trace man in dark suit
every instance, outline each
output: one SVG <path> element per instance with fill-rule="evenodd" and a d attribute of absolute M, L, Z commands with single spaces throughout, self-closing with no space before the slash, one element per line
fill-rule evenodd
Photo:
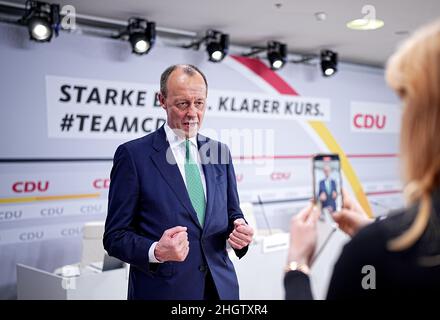
<path fill-rule="evenodd" d="M 326 178 L 319 182 L 319 198 L 321 202 L 323 208 L 327 208 L 331 212 L 336 212 L 336 205 L 337 191 L 336 184 L 335 180 L 330 178 L 331 168 L 327 165 L 323 166 L 323 171 Z"/>
<path fill-rule="evenodd" d="M 115 153 L 110 185 L 108 210 L 103 243 L 108 253 L 130 264 L 128 299 L 239 299 L 238 282 L 233 265 L 228 256 L 226 245 L 227 241 L 240 259 L 246 252 L 254 231 L 245 221 L 240 209 L 235 174 L 229 150 L 226 145 L 198 134 L 206 110 L 207 82 L 202 72 L 192 65 L 174 65 L 165 70 L 161 77 L 160 102 L 167 115 L 167 123 L 155 132 L 119 146 Z"/>

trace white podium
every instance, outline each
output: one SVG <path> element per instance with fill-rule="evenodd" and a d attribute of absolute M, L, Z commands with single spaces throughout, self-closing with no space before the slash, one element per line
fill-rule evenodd
<path fill-rule="evenodd" d="M 250 244 L 247 254 L 241 259 L 236 258 L 234 251 L 229 249 L 229 256 L 234 265 L 239 283 L 240 295 L 240 300 L 283 300 L 285 295 L 283 282 L 284 272 L 284 268 L 287 257 L 287 246 L 288 234 L 284 234 L 280 233 L 275 241 L 271 243 L 265 241 L 267 237 L 262 237 L 254 241 Z M 273 248 L 269 247 L 273 244 Z"/>
<path fill-rule="evenodd" d="M 87 270 L 83 272 L 78 277 L 64 277 L 48 272 L 17 263 L 17 298 L 20 300 L 123 300 L 127 299 L 128 279 L 128 268 L 122 268 L 113 270 L 96 272 Z"/>

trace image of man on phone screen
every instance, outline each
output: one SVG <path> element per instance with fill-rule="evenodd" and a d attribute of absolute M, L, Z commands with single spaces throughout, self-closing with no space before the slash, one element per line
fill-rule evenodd
<path fill-rule="evenodd" d="M 331 178 L 331 169 L 329 165 L 324 165 L 323 171 L 325 178 L 319 181 L 319 189 L 318 196 L 323 208 L 325 208 L 332 212 L 336 211 L 336 199 L 338 195 L 337 190 L 336 181 Z"/>

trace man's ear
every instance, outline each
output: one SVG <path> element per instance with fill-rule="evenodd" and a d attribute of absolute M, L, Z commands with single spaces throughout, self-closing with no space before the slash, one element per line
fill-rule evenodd
<path fill-rule="evenodd" d="M 162 108 L 166 110 L 167 108 L 165 102 L 166 98 L 165 97 L 160 91 L 158 94 L 159 101 Z"/>

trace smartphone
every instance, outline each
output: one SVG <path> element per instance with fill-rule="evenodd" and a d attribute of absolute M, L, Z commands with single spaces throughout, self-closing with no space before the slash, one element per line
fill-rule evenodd
<path fill-rule="evenodd" d="M 331 214 L 341 210 L 343 201 L 342 196 L 342 183 L 340 159 L 338 154 L 318 154 L 313 157 L 313 188 L 314 200 L 315 202 L 321 210 Z"/>

